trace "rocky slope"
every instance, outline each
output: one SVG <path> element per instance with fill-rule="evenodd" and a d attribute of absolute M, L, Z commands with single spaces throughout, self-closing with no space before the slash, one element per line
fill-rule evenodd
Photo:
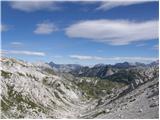
<path fill-rule="evenodd" d="M 159 111 L 158 102 L 159 97 L 158 84 L 159 70 L 157 65 L 153 65 L 142 67 L 137 67 L 121 69 L 107 67 L 107 69 L 111 69 L 107 73 L 107 77 L 100 78 L 96 76 L 98 71 L 98 75 L 103 75 L 104 70 L 106 70 L 106 66 L 102 65 L 95 65 L 91 71 L 95 71 L 96 75 L 84 77 L 78 76 L 73 76 L 73 74 L 68 73 L 62 73 L 62 72 L 53 70 L 51 66 L 47 64 L 43 63 L 29 63 L 24 61 L 8 58 L 3 57 L 1 60 L 1 118 L 158 118 L 158 109 Z"/>
<path fill-rule="evenodd" d="M 37 118 L 57 118 L 69 116 L 68 111 L 72 111 L 72 109 L 77 109 L 78 105 L 83 99 L 81 96 L 81 92 L 76 87 L 76 85 L 68 80 L 63 78 L 62 76 L 58 76 L 49 66 L 36 66 L 33 64 L 27 63 L 23 61 L 19 61 L 14 59 L 1 58 L 2 65 L 1 72 L 1 87 L 2 89 L 1 98 L 2 118 Z"/>
<path fill-rule="evenodd" d="M 158 87 L 159 83 L 158 80 L 154 79 L 153 81 L 150 81 L 138 87 L 138 88 L 124 94 L 119 93 L 119 95 L 115 97 L 111 98 L 105 97 L 99 106 L 96 107 L 96 109 L 92 110 L 89 111 L 84 114 L 83 114 L 82 118 L 90 118 L 115 119 L 152 119 L 159 118 L 159 94 Z"/>

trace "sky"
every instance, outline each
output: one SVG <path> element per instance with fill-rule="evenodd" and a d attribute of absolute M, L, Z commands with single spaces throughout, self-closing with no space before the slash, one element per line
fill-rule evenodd
<path fill-rule="evenodd" d="M 32 62 L 37 61 L 53 62 L 61 64 L 74 64 L 91 65 L 100 63 L 109 64 L 113 64 L 126 61 L 131 62 L 139 62 L 148 63 L 158 59 L 159 44 L 158 23 L 159 22 L 158 15 L 158 2 L 156 1 L 149 2 L 142 0 L 144 1 L 122 1 L 117 2 L 101 1 L 97 2 L 93 1 L 89 2 L 79 1 L 75 2 L 71 1 L 69 2 L 65 1 L 61 2 L 51 1 L 32 1 L 28 2 L 8 1 L 2 1 L 1 6 L 1 33 L 2 41 L 1 52 L 2 56 L 6 56 Z"/>

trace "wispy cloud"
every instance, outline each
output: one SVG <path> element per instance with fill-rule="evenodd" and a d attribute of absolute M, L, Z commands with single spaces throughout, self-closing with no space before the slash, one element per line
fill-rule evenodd
<path fill-rule="evenodd" d="M 104 51 L 100 49 L 98 50 L 96 51 L 98 52 L 104 52 Z"/>
<path fill-rule="evenodd" d="M 133 1 L 128 1 L 130 0 L 126 1 L 128 0 L 122 1 L 124 0 L 120 1 L 105 1 L 101 3 L 101 5 L 96 9 L 99 10 L 109 10 L 116 7 L 121 7 L 124 6 L 122 7 L 127 6 L 138 4 L 141 4 L 146 2 L 150 2 L 146 0 L 136 1 L 137 0 Z"/>
<path fill-rule="evenodd" d="M 158 45 L 154 45 L 153 48 L 155 50 L 159 50 L 159 45 L 157 44 Z"/>
<path fill-rule="evenodd" d="M 81 60 L 104 60 L 106 58 L 95 56 L 91 56 L 77 55 L 71 55 L 68 57 Z"/>
<path fill-rule="evenodd" d="M 42 10 L 50 10 L 48 11 L 58 10 L 59 8 L 54 1 L 38 1 L 34 0 L 36 1 L 14 1 L 10 2 L 11 7 L 14 9 L 15 9 L 27 12 L 32 12 Z"/>
<path fill-rule="evenodd" d="M 0 24 L 0 30 L 1 32 L 8 31 L 10 28 L 10 26 L 4 24 Z"/>
<path fill-rule="evenodd" d="M 17 46 L 24 44 L 20 42 L 11 42 L 11 45 L 19 45 Z"/>
<path fill-rule="evenodd" d="M 126 45 L 131 43 L 134 42 L 149 40 L 156 39 L 158 38 L 158 20 L 153 20 L 141 22 L 138 22 L 126 20 L 108 20 L 104 19 L 102 20 L 94 20 L 82 21 L 74 24 L 70 26 L 66 29 L 66 33 L 69 37 L 82 38 L 88 39 L 93 41 L 107 43 L 113 45 Z"/>
<path fill-rule="evenodd" d="M 56 31 L 57 31 L 57 27 L 53 24 L 55 23 L 47 22 L 43 22 L 41 23 L 40 23 L 36 25 L 37 27 L 34 31 L 35 34 L 50 34 Z"/>
<path fill-rule="evenodd" d="M 137 44 L 136 47 L 142 47 L 147 45 L 144 43 L 140 44 Z"/>
<path fill-rule="evenodd" d="M 65 2 L 62 0 L 63 1 L 47 1 L 39 0 L 36 0 L 32 1 L 14 1 L 10 2 L 10 6 L 14 9 L 15 9 L 27 12 L 31 12 L 43 10 L 47 11 L 46 10 L 50 11 L 62 9 L 60 8 L 63 8 L 59 6 L 59 3 L 61 2 Z M 100 2 L 100 6 L 97 8 L 95 9 L 100 10 L 109 10 L 116 7 L 122 7 L 131 5 L 140 4 L 147 2 L 151 2 L 155 0 L 145 0 L 137 1 L 139 0 L 130 1 L 124 0 L 116 1 L 118 0 L 113 1 L 109 0 L 111 1 L 107 0 L 109 1 L 104 1 Z M 98 3 L 97 1 L 89 0 L 88 1 L 84 0 L 69 0 L 69 2 L 77 2 L 85 4 L 91 4 Z"/>
<path fill-rule="evenodd" d="M 2 54 L 19 54 L 23 55 L 36 56 L 45 56 L 45 53 L 44 52 L 30 51 L 21 51 L 7 50 L 2 50 Z"/>
<path fill-rule="evenodd" d="M 15 42 L 12 42 L 10 43 L 11 47 L 18 48 L 23 47 L 23 43 L 14 41 Z"/>
<path fill-rule="evenodd" d="M 78 55 L 70 55 L 69 57 L 73 59 L 82 60 L 97 61 L 117 61 L 121 62 L 121 61 L 136 62 L 151 61 L 154 61 L 158 59 L 159 58 L 153 57 L 106 57 L 92 56 Z"/>

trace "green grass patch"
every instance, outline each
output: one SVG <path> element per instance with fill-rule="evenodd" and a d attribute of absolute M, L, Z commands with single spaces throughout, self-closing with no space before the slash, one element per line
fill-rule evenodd
<path fill-rule="evenodd" d="M 25 75 L 19 72 L 18 73 L 17 71 L 18 75 L 22 76 L 26 76 Z"/>
<path fill-rule="evenodd" d="M 91 77 L 93 78 L 87 77 L 82 77 L 84 78 L 79 78 L 83 81 L 81 82 L 77 82 L 77 86 L 87 95 L 87 98 L 95 98 L 95 99 L 106 94 L 110 94 L 112 91 L 111 92 L 112 88 L 122 87 L 124 85 L 123 83 L 113 82 L 105 79 L 101 79 L 94 77 L 96 78 Z M 86 82 L 89 80 L 91 82 Z"/>
<path fill-rule="evenodd" d="M 2 70 L 1 71 L 1 76 L 3 76 L 5 78 L 10 78 L 12 74 L 12 73 Z"/>
<path fill-rule="evenodd" d="M 15 91 L 13 86 L 7 85 L 8 93 L 7 91 L 8 97 L 4 96 L 2 96 L 1 105 L 1 110 L 5 112 L 6 111 L 8 111 L 11 107 L 16 106 L 18 111 L 22 112 L 22 113 L 26 111 L 27 110 L 25 106 L 23 105 L 26 104 L 27 104 L 27 108 L 29 109 L 33 109 L 33 110 L 37 108 L 38 108 L 39 111 L 46 112 L 43 107 L 43 106 L 40 105 L 33 102 L 30 98 L 23 96 L 22 96 L 21 92 L 19 92 Z"/>
<path fill-rule="evenodd" d="M 56 74 L 53 69 L 47 68 L 46 68 L 43 70 L 49 74 L 54 75 L 56 75 Z"/>

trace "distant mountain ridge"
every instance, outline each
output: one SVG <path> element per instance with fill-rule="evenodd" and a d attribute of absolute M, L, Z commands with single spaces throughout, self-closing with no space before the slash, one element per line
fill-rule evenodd
<path fill-rule="evenodd" d="M 76 64 L 56 64 L 53 62 L 49 62 L 51 63 L 47 63 L 55 70 L 61 72 L 69 72 L 73 70 L 77 70 L 81 68 L 83 66 Z"/>
<path fill-rule="evenodd" d="M 97 64 L 92 67 L 77 65 L 79 64 L 56 64 L 52 62 L 49 63 L 49 64 L 53 69 L 57 71 L 66 73 L 70 73 L 75 76 L 82 77 L 93 77 L 106 78 L 110 76 L 120 72 L 124 69 L 131 69 L 139 67 L 146 67 L 159 66 L 159 62 L 158 60 L 153 62 L 152 62 L 148 64 L 141 63 L 137 62 L 133 63 L 126 62 L 120 63 L 116 63 L 115 65 L 101 64 Z M 127 72 L 126 70 L 125 72 Z"/>

